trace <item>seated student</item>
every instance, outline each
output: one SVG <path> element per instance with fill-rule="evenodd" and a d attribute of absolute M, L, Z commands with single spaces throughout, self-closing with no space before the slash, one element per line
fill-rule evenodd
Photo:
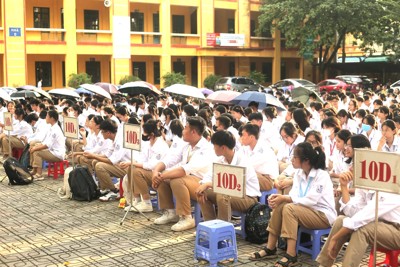
<path fill-rule="evenodd" d="M 66 150 L 65 143 L 65 137 L 58 123 L 58 113 L 54 110 L 49 110 L 46 117 L 46 122 L 51 125 L 50 131 L 47 134 L 43 142 L 44 143 L 37 143 L 33 146 L 30 147 L 31 158 L 33 170 L 32 174 L 36 180 L 43 180 L 44 178 L 42 175 L 42 164 L 44 159 L 48 162 L 55 162 L 62 161 L 64 158 Z"/>
<path fill-rule="evenodd" d="M 240 144 L 240 138 L 238 130 L 236 128 L 232 127 L 232 122 L 233 118 L 227 116 L 227 114 L 223 114 L 216 118 L 215 127 L 214 131 L 217 131 L 226 130 L 232 133 L 235 138 L 236 142 L 235 147 L 236 150 L 239 150 L 241 145 Z"/>
<path fill-rule="evenodd" d="M 374 241 L 375 225 L 375 216 L 376 192 L 372 190 L 356 189 L 354 197 L 350 197 L 349 184 L 353 179 L 353 171 L 344 172 L 340 177 L 340 186 L 342 194 L 341 205 L 341 209 L 345 215 L 339 216 L 334 223 L 328 238 L 316 260 L 320 267 L 329 267 L 333 265 L 338 254 L 344 243 L 350 240 L 344 255 L 342 266 L 358 267 L 369 245 L 372 245 Z M 394 194 L 379 192 L 379 203 L 377 233 L 377 243 L 378 247 L 390 250 L 400 250 L 400 196 Z M 369 141 L 364 135 L 354 135 L 347 142 L 347 146 L 354 148 L 372 148 Z"/>
<path fill-rule="evenodd" d="M 162 216 L 154 221 L 155 224 L 166 224 L 172 222 L 178 222 L 171 227 L 171 231 L 183 231 L 195 227 L 194 219 L 192 218 L 190 200 L 197 200 L 195 192 L 201 180 L 210 169 L 215 154 L 214 153 L 211 145 L 202 135 L 205 129 L 205 120 L 199 117 L 188 117 L 186 125 L 183 131 L 183 140 L 189 144 L 185 145 L 180 153 L 170 154 L 162 161 L 157 164 L 153 171 L 152 183 L 152 187 L 158 191 L 158 196 L 160 208 L 165 210 Z M 175 197 L 176 209 L 174 204 L 173 197 Z"/>
<path fill-rule="evenodd" d="M 90 121 L 95 115 L 93 114 L 89 114 L 85 122 L 85 127 L 79 127 L 79 135 L 80 139 L 76 139 L 72 140 L 73 150 L 73 152 L 68 156 L 70 157 L 74 156 L 74 161 L 78 163 L 78 159 L 82 154 L 84 150 L 84 147 L 89 146 L 90 147 L 94 146 L 95 138 L 89 125 Z M 88 133 L 85 131 L 88 130 Z"/>
<path fill-rule="evenodd" d="M 252 124 L 245 124 L 241 129 L 241 140 L 242 146 L 240 151 L 249 159 L 249 163 L 253 166 L 257 174 L 260 186 L 260 191 L 268 191 L 274 188 L 274 179 L 278 177 L 279 173 L 279 168 L 277 159 L 275 154 L 272 148 L 263 141 L 259 139 L 260 128 L 256 125 Z"/>
<path fill-rule="evenodd" d="M 378 144 L 377 151 L 394 152 L 399 152 L 400 150 L 400 138 L 397 134 L 397 130 L 395 122 L 392 120 L 387 120 L 383 122 L 381 126 L 382 130 L 382 136 Z"/>
<path fill-rule="evenodd" d="M 34 144 L 39 143 L 43 142 L 43 141 L 51 127 L 46 121 L 47 111 L 46 112 L 45 110 L 40 112 L 38 119 L 36 119 L 37 115 L 36 113 L 32 113 L 28 115 L 26 119 L 29 124 L 29 120 L 34 129 L 34 133 L 29 137 L 27 137 L 23 136 L 22 139 L 25 144 L 29 144 L 31 146 L 36 145 Z"/>
<path fill-rule="evenodd" d="M 249 260 L 259 260 L 265 258 L 273 258 L 277 257 L 277 253 L 276 244 L 279 236 L 287 239 L 287 249 L 282 259 L 276 262 L 274 266 L 291 266 L 297 264 L 296 245 L 298 226 L 302 226 L 309 229 L 322 229 L 330 227 L 336 218 L 335 204 L 333 193 L 333 186 L 328 173 L 325 169 L 325 155 L 321 147 L 313 148 L 311 144 L 304 142 L 297 145 L 295 149 L 291 160 L 293 165 L 296 170 L 293 180 L 293 188 L 288 195 L 284 195 L 274 194 L 270 196 L 268 201 L 270 206 L 273 210 L 272 215 L 267 229 L 269 233 L 267 245 L 259 251 L 252 254 Z"/>
<path fill-rule="evenodd" d="M 152 170 L 160 160 L 163 160 L 169 149 L 168 145 L 161 136 L 161 134 L 157 127 L 157 120 L 150 119 L 145 123 L 143 125 L 142 140 L 148 143 L 143 145 L 137 162 L 131 163 L 134 167 L 132 171 L 130 167 L 128 170 L 128 178 L 123 186 L 125 188 L 133 193 L 133 200 L 127 199 L 129 204 L 135 206 L 135 209 L 131 209 L 128 205 L 127 209 L 133 211 L 149 212 L 153 211 L 149 191 L 149 187 L 152 183 Z"/>
<path fill-rule="evenodd" d="M 257 197 L 261 196 L 259 183 L 256 172 L 252 166 L 248 157 L 242 153 L 234 150 L 235 144 L 235 139 L 231 133 L 227 131 L 218 131 L 211 137 L 211 142 L 214 146 L 215 154 L 220 158 L 215 162 L 238 166 L 246 167 L 245 178 L 246 176 L 246 195 L 244 198 L 232 197 L 219 194 L 213 192 L 212 187 L 213 174 L 211 169 L 203 179 L 200 186 L 196 190 L 197 199 L 200 204 L 204 220 L 212 220 L 217 218 L 226 221 L 230 221 L 232 210 L 243 212 L 245 212 L 258 201 Z M 215 209 L 216 204 L 218 208 L 218 216 L 216 216 Z"/>

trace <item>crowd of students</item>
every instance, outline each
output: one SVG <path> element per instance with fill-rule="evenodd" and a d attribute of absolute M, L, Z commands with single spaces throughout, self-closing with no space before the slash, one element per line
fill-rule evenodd
<path fill-rule="evenodd" d="M 323 267 L 331 266 L 344 242 L 350 240 L 344 258 L 345 266 L 358 266 L 367 247 L 373 240 L 374 191 L 356 189 L 352 188 L 354 148 L 368 148 L 379 151 L 399 152 L 400 107 L 398 103 L 400 96 L 397 91 L 383 90 L 378 93 L 360 90 L 359 95 L 335 91 L 322 95 L 324 103 L 312 101 L 309 107 L 297 101 L 291 101 L 290 92 L 274 91 L 274 95 L 284 104 L 287 110 L 283 111 L 271 105 L 261 110 L 255 102 L 244 108 L 240 106 L 211 105 L 195 99 L 167 96 L 141 96 L 128 98 L 117 96 L 112 101 L 86 95 L 79 101 L 55 99 L 31 99 L 5 103 L 0 103 L 0 127 L 4 127 L 3 112 L 13 113 L 13 132 L 3 130 L 0 136 L 3 158 L 10 156 L 9 141 L 12 148 L 23 148 L 29 144 L 32 172 L 36 180 L 43 180 L 42 161 L 54 162 L 69 158 L 88 168 L 95 178 L 102 194 L 101 201 L 110 201 L 118 198 L 119 184 L 112 181 L 114 177 L 122 179 L 127 211 L 153 212 L 149 189 L 157 190 L 159 207 L 165 212 L 153 222 L 159 224 L 173 223 L 171 231 L 182 231 L 196 227 L 191 212 L 191 199 L 199 202 L 205 220 L 219 219 L 230 221 L 232 210 L 243 212 L 257 202 L 261 192 L 277 188 L 278 194 L 270 195 L 269 204 L 273 211 L 268 228 L 269 236 L 266 246 L 251 255 L 251 261 L 277 257 L 276 243 L 279 237 L 287 239 L 287 251 L 274 266 L 294 266 L 297 262 L 296 249 L 297 225 L 316 230 L 331 227 L 332 231 L 317 260 Z M 390 249 L 400 249 L 400 197 L 392 194 L 380 193 L 378 245 Z M 246 196 L 242 198 L 228 197 L 212 191 L 212 166 L 214 162 L 246 167 Z M 140 124 L 142 129 L 141 151 L 132 153 L 123 146 L 123 127 L 125 123 Z M 62 128 L 62 120 L 67 116 L 78 118 L 80 137 L 77 141 L 65 137 Z"/>

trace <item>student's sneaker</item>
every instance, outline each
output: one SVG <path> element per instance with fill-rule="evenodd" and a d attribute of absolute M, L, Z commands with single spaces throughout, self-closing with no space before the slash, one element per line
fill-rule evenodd
<path fill-rule="evenodd" d="M 139 204 L 140 203 L 138 203 L 135 201 L 133 201 L 132 204 L 127 202 L 125 207 L 124 210 L 125 212 L 129 211 L 133 212 L 134 210 L 133 206 L 135 206 Z"/>
<path fill-rule="evenodd" d="M 193 216 L 190 215 L 186 216 L 181 216 L 179 222 L 173 225 L 171 228 L 172 231 L 182 231 L 194 228 L 195 226 L 195 220 L 191 217 Z"/>
<path fill-rule="evenodd" d="M 143 201 L 141 202 L 134 206 L 136 207 L 132 209 L 134 212 L 138 212 L 139 211 L 144 213 L 147 212 L 152 212 L 153 210 L 152 204 L 148 204 Z"/>
<path fill-rule="evenodd" d="M 174 212 L 170 212 L 167 210 L 165 210 L 162 216 L 154 220 L 154 224 L 160 225 L 167 224 L 173 222 L 175 223 L 179 221 L 179 216 L 175 214 L 175 210 Z"/>
<path fill-rule="evenodd" d="M 105 190 L 100 190 L 100 195 L 103 196 L 109 193 L 110 191 L 110 189 L 103 189 Z"/>
<path fill-rule="evenodd" d="M 105 202 L 106 202 L 110 201 L 115 200 L 119 197 L 119 193 L 118 192 L 114 192 L 110 191 L 109 193 L 99 198 L 100 201 Z"/>

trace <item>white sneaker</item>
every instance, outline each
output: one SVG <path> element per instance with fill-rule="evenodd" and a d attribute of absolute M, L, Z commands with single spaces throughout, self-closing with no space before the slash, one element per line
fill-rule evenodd
<path fill-rule="evenodd" d="M 181 216 L 179 222 L 173 225 L 171 228 L 172 231 L 182 231 L 194 228 L 195 226 L 195 221 L 190 215 L 188 216 Z"/>
<path fill-rule="evenodd" d="M 117 193 L 110 191 L 109 193 L 104 196 L 100 197 L 99 200 L 103 202 L 105 202 L 112 201 L 117 199 L 119 195 L 119 193 Z"/>
<path fill-rule="evenodd" d="M 148 204 L 143 201 L 141 202 L 139 202 L 136 206 L 135 204 L 135 208 L 131 209 L 135 212 L 139 212 L 138 211 L 145 213 L 143 212 L 152 212 L 153 210 L 153 208 L 151 204 Z"/>
<path fill-rule="evenodd" d="M 170 212 L 166 210 L 161 217 L 158 218 L 154 220 L 154 224 L 160 225 L 167 224 L 173 222 L 178 222 L 179 220 L 179 216 L 175 214 L 175 210 L 174 212 Z"/>
<path fill-rule="evenodd" d="M 124 208 L 125 213 L 127 211 L 132 211 L 132 212 L 134 211 L 133 206 L 135 206 L 142 202 L 139 202 L 139 203 L 135 201 L 133 201 L 132 204 L 127 203 L 129 204 Z"/>

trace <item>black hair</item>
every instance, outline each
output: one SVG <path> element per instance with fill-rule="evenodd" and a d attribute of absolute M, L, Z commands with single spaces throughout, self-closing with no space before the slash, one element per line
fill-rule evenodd
<path fill-rule="evenodd" d="M 254 112 L 256 113 L 252 113 L 248 116 L 248 120 L 250 121 L 252 120 L 263 121 L 263 118 L 262 113 L 258 112 Z"/>
<path fill-rule="evenodd" d="M 365 135 L 361 134 L 357 134 L 350 137 L 346 142 L 346 144 L 349 139 L 350 141 L 351 146 L 353 149 L 358 148 L 371 148 L 371 145 L 369 140 Z M 352 158 L 350 156 L 345 162 L 349 164 L 352 162 Z"/>
<path fill-rule="evenodd" d="M 99 115 L 96 115 L 92 117 L 93 120 L 96 125 L 100 125 L 104 120 L 104 119 L 103 117 Z"/>
<path fill-rule="evenodd" d="M 321 132 L 315 130 L 311 130 L 309 131 L 308 131 L 305 137 L 305 140 L 307 140 L 309 136 L 314 136 L 316 140 L 319 144 L 322 144 L 323 140 L 322 142 L 322 137 Z"/>
<path fill-rule="evenodd" d="M 226 113 L 227 111 L 226 107 L 222 105 L 219 105 L 215 107 L 215 111 L 217 111 L 221 114 Z"/>
<path fill-rule="evenodd" d="M 15 115 L 19 116 L 17 117 L 22 116 L 23 120 L 24 119 L 26 115 L 25 111 L 21 108 L 16 108 L 15 113 Z"/>
<path fill-rule="evenodd" d="M 394 121 L 390 119 L 389 120 L 385 120 L 382 124 L 381 127 L 386 126 L 392 130 L 396 130 L 396 126 Z"/>
<path fill-rule="evenodd" d="M 137 113 L 132 113 L 133 115 L 129 117 L 128 121 L 126 122 L 130 124 L 140 125 L 140 121 L 136 114 Z"/>
<path fill-rule="evenodd" d="M 38 121 L 39 117 L 36 113 L 31 113 L 29 114 L 25 117 L 25 121 L 29 124 L 33 122 L 31 121 Z"/>
<path fill-rule="evenodd" d="M 259 126 L 254 124 L 249 123 L 244 125 L 239 129 L 241 129 L 240 131 L 241 135 L 243 131 L 246 131 L 248 135 L 253 135 L 258 141 L 260 132 L 260 128 Z"/>
<path fill-rule="evenodd" d="M 211 138 L 211 142 L 213 145 L 224 146 L 225 146 L 232 150 L 235 146 L 236 145 L 236 141 L 235 138 L 231 132 L 227 131 L 223 130 L 225 131 L 218 131 L 213 134 Z"/>
<path fill-rule="evenodd" d="M 115 134 L 117 133 L 118 126 L 117 126 L 116 122 L 115 122 L 110 119 L 105 119 L 107 120 L 102 121 L 100 125 L 100 130 L 104 132 L 106 132 L 107 131 L 112 133 Z"/>
<path fill-rule="evenodd" d="M 149 135 L 153 134 L 156 137 L 162 136 L 158 128 L 157 120 L 151 119 L 149 120 L 143 124 L 143 132 Z"/>
<path fill-rule="evenodd" d="M 336 134 L 337 137 L 345 142 L 349 139 L 352 134 L 349 130 L 345 129 L 343 129 L 338 132 Z"/>
<path fill-rule="evenodd" d="M 78 112 L 78 114 L 82 114 L 82 110 L 80 106 L 77 104 L 76 104 L 72 106 L 72 109 Z"/>
<path fill-rule="evenodd" d="M 378 108 L 379 112 L 384 113 L 386 116 L 387 114 L 386 119 L 392 119 L 392 116 L 388 107 L 386 106 L 381 106 Z"/>
<path fill-rule="evenodd" d="M 170 129 L 172 133 L 172 134 L 176 135 L 181 138 L 182 138 L 182 132 L 184 128 L 182 123 L 179 119 L 175 119 L 171 121 L 170 125 Z"/>
<path fill-rule="evenodd" d="M 253 113 L 253 112 L 252 108 L 248 107 L 247 107 L 245 108 L 244 109 L 244 116 L 247 117 L 251 114 Z"/>
<path fill-rule="evenodd" d="M 199 135 L 202 135 L 205 129 L 206 125 L 206 123 L 204 119 L 200 117 L 188 117 L 187 119 L 187 123 L 191 129 L 196 131 Z"/>
<path fill-rule="evenodd" d="M 116 114 L 117 113 L 123 116 L 129 116 L 130 114 L 130 113 L 127 107 L 125 106 L 121 106 L 116 110 Z M 103 108 L 106 109 L 106 107 Z"/>
<path fill-rule="evenodd" d="M 314 148 L 313 147 L 310 143 L 306 142 L 303 142 L 298 144 L 295 148 L 296 154 L 300 155 L 301 162 L 308 160 L 312 168 L 325 170 L 326 168 L 326 161 L 325 163 L 326 158 L 325 154 L 320 146 L 318 146 Z"/>
<path fill-rule="evenodd" d="M 189 105 L 185 105 L 183 108 L 184 113 L 185 112 L 187 116 L 195 116 L 197 112 L 196 113 L 196 109 L 193 106 L 188 104 Z"/>
<path fill-rule="evenodd" d="M 242 107 L 238 105 L 234 106 L 232 109 L 232 111 L 237 112 L 241 114 L 243 116 L 245 115 L 244 111 Z"/>
<path fill-rule="evenodd" d="M 328 127 L 333 127 L 334 129 L 334 133 L 336 133 L 341 130 L 341 126 L 340 122 L 338 118 L 333 116 L 331 116 L 325 119 L 321 122 L 321 127 L 325 126 Z"/>
<path fill-rule="evenodd" d="M 279 131 L 280 134 L 283 130 L 288 136 L 292 137 L 296 134 L 298 134 L 298 130 L 297 129 L 292 122 L 284 122 L 281 127 Z"/>
<path fill-rule="evenodd" d="M 174 119 L 179 117 L 179 110 L 178 106 L 174 104 L 171 104 L 167 107 L 170 108 L 172 110 L 175 116 L 174 118 L 170 117 L 172 118 L 170 119 Z M 184 104 L 187 105 L 187 103 Z M 183 103 L 182 106 L 184 105 Z"/>
<path fill-rule="evenodd" d="M 103 108 L 103 111 L 109 114 L 115 115 L 115 112 L 113 108 L 107 106 Z"/>
<path fill-rule="evenodd" d="M 273 119 L 277 117 L 277 111 L 276 107 L 267 107 L 262 110 L 262 111 L 265 115 L 265 116 L 270 118 Z"/>
<path fill-rule="evenodd" d="M 52 118 L 56 121 L 58 122 L 59 118 L 58 112 L 55 110 L 51 110 L 47 112 L 47 115 L 51 118 Z"/>
<path fill-rule="evenodd" d="M 232 124 L 232 122 L 230 118 L 224 115 L 222 115 L 215 119 L 217 120 L 215 121 L 219 121 L 220 125 L 222 125 L 225 130 L 229 128 Z"/>
<path fill-rule="evenodd" d="M 142 117 L 142 122 L 145 123 L 149 120 L 154 118 L 153 117 L 151 114 L 150 114 L 144 114 Z"/>
<path fill-rule="evenodd" d="M 176 119 L 177 117 L 175 113 L 172 109 L 168 107 L 169 108 L 164 108 L 163 113 L 165 116 L 169 116 L 170 118 L 170 120 Z"/>
<path fill-rule="evenodd" d="M 198 116 L 203 118 L 206 122 L 206 126 L 210 128 L 212 128 L 211 116 L 208 110 L 206 109 L 200 109 L 198 112 Z"/>
<path fill-rule="evenodd" d="M 336 117 L 346 117 L 352 119 L 352 117 L 351 113 L 350 113 L 343 109 L 342 109 L 338 111 L 336 115 L 338 116 Z"/>
<path fill-rule="evenodd" d="M 298 108 L 294 110 L 292 114 L 294 120 L 302 131 L 305 132 L 306 129 L 310 127 L 310 124 L 308 120 L 307 119 L 308 115 L 304 108 Z"/>
<path fill-rule="evenodd" d="M 370 114 L 366 115 L 363 119 L 363 121 L 366 120 L 367 124 L 371 126 L 372 128 L 376 129 L 376 121 L 375 116 L 374 116 Z"/>

